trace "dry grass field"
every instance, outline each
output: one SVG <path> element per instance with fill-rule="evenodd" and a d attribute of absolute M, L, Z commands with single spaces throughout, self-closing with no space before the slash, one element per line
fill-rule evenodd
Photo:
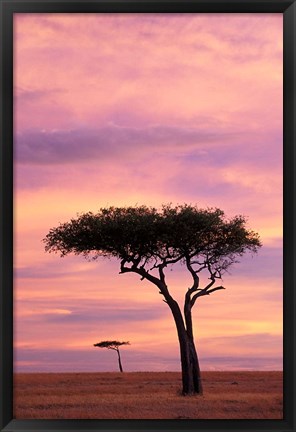
<path fill-rule="evenodd" d="M 20 373 L 15 375 L 14 390 L 14 418 L 19 419 L 172 419 L 282 419 L 282 372 L 203 372 L 204 396 L 189 396 L 185 397 L 180 394 L 181 384 L 181 375 L 177 372 L 133 372 L 131 373 L 35 373 L 30 374 Z"/>

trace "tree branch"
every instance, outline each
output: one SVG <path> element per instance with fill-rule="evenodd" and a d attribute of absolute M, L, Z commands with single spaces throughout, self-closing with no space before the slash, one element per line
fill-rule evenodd
<path fill-rule="evenodd" d="M 160 279 L 164 284 L 165 282 L 165 276 L 164 269 L 165 265 L 163 265 L 159 267 L 159 273 Z"/>
<path fill-rule="evenodd" d="M 146 279 L 158 286 L 160 289 L 162 286 L 161 280 L 154 276 L 148 273 L 149 272 L 142 267 L 140 268 L 134 266 L 130 267 L 126 267 L 123 265 L 121 265 L 121 269 L 120 273 L 122 273 L 133 272 L 138 274 L 144 279 Z"/>
<path fill-rule="evenodd" d="M 203 295 L 208 295 L 215 291 L 225 289 L 223 286 L 218 286 L 220 287 L 216 287 L 210 290 L 208 290 L 204 289 L 194 295 L 191 300 L 191 308 L 193 307 L 198 297 L 205 296 Z"/>
<path fill-rule="evenodd" d="M 209 279 L 211 279 L 211 281 L 206 287 L 202 289 L 202 291 L 206 291 L 214 285 L 216 281 L 214 277 L 213 276 Z"/>
<path fill-rule="evenodd" d="M 197 273 L 193 268 L 191 264 L 189 256 L 186 256 L 186 264 L 187 268 L 191 274 L 193 279 L 193 284 L 191 288 L 187 291 L 186 296 L 188 293 L 190 294 L 195 291 L 199 286 L 199 278 L 197 275 Z"/>
<path fill-rule="evenodd" d="M 125 264 L 126 264 L 128 260 L 124 258 L 121 262 L 121 269 L 120 274 L 124 273 L 133 272 L 140 275 L 142 279 L 146 279 L 155 285 L 159 288 L 160 292 L 164 297 L 166 301 L 168 301 L 172 300 L 171 296 L 165 283 L 163 278 L 162 277 L 158 278 L 152 275 L 146 270 L 142 267 L 137 267 L 133 265 L 130 267 L 126 267 Z"/>
<path fill-rule="evenodd" d="M 207 290 L 207 295 L 211 294 L 213 292 L 219 290 L 223 290 L 221 289 L 225 290 L 225 287 L 221 286 L 217 287 L 216 287 L 208 291 Z"/>
<path fill-rule="evenodd" d="M 191 265 L 189 256 L 187 254 L 186 259 L 186 264 L 187 268 L 191 274 L 193 279 L 193 283 L 192 287 L 188 289 L 185 295 L 184 307 L 184 311 L 185 317 L 189 315 L 192 307 L 191 302 L 191 295 L 192 293 L 197 291 L 199 286 L 199 278 Z"/>
<path fill-rule="evenodd" d="M 158 269 L 159 273 L 159 278 L 161 282 L 165 283 L 165 277 L 164 268 L 167 267 L 168 264 L 173 264 L 181 260 L 184 256 L 183 254 L 182 254 L 177 257 L 176 258 L 167 260 L 167 257 L 172 255 L 169 255 L 168 250 L 167 252 L 168 256 L 164 258 L 160 256 L 161 255 L 155 253 L 155 255 L 163 262 L 157 263 L 157 260 L 155 263 L 150 269 L 150 271 L 154 269 Z"/>

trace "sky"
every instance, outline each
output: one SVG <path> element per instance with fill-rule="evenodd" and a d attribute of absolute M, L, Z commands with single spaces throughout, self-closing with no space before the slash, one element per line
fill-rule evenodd
<path fill-rule="evenodd" d="M 195 340 L 202 370 L 282 370 L 282 178 L 283 125 L 282 14 L 14 14 L 14 141 L 15 163 L 14 318 L 15 370 L 24 372 L 89 371 L 116 371 L 118 366 L 115 352 L 92 347 L 94 343 L 107 339 L 129 341 L 130 345 L 121 348 L 123 366 L 126 371 L 147 371 L 180 370 L 179 350 L 176 331 L 170 310 L 161 299 L 155 286 L 133 274 L 119 274 L 119 261 L 105 259 L 89 262 L 78 256 L 61 257 L 45 252 L 42 240 L 50 229 L 83 212 L 97 212 L 101 207 L 145 204 L 159 208 L 164 203 L 196 205 L 201 208 L 220 207 L 229 218 L 239 214 L 247 215 L 249 228 L 259 233 L 263 246 L 255 256 L 246 255 L 222 279 L 226 290 L 198 299 L 193 310 Z M 180 303 L 192 279 L 182 266 L 175 266 L 167 275 L 170 292 Z"/>

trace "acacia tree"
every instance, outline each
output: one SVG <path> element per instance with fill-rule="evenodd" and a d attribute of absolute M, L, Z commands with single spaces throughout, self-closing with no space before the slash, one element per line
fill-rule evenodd
<path fill-rule="evenodd" d="M 105 348 L 109 349 L 114 350 L 116 351 L 118 355 L 118 359 L 119 367 L 120 372 L 123 372 L 122 364 L 121 361 L 120 352 L 118 347 L 124 345 L 128 345 L 131 343 L 127 342 L 111 341 L 102 341 L 93 345 L 96 347 Z"/>
<path fill-rule="evenodd" d="M 101 208 L 97 214 L 90 212 L 83 214 L 50 230 L 44 239 L 46 252 L 59 252 L 62 257 L 70 253 L 80 254 L 89 259 L 96 259 L 101 256 L 117 258 L 120 262 L 120 273 L 134 273 L 156 286 L 172 313 L 176 327 L 180 349 L 183 395 L 202 394 L 202 385 L 198 358 L 194 341 L 192 317 L 192 309 L 198 300 L 224 288 L 219 282 L 226 271 L 247 251 L 255 253 L 261 245 L 258 234 L 246 228 L 246 220 L 244 216 L 239 215 L 227 220 L 223 211 L 217 208 L 200 209 L 195 206 L 185 204 L 174 207 L 170 205 L 163 205 L 161 210 L 146 206 Z M 185 289 L 183 311 L 171 294 L 166 279 L 168 268 L 177 263 L 183 264 L 188 271 L 192 282 L 191 286 Z M 202 275 L 207 275 L 207 281 L 202 283 Z"/>

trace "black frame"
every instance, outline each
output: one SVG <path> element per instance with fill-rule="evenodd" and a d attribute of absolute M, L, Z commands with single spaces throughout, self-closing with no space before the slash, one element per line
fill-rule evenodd
<path fill-rule="evenodd" d="M 295 197 L 296 161 L 294 148 L 296 133 L 296 112 L 295 108 L 296 92 L 296 0 L 158 0 L 109 0 L 105 1 L 93 0 L 84 1 L 66 0 L 0 0 L 1 55 L 0 90 L 1 97 L 0 114 L 0 131 L 1 135 L 0 158 L 1 170 L 0 193 L 1 199 L 0 214 L 1 250 L 0 270 L 1 280 L 0 284 L 1 294 L 0 305 L 1 309 L 0 334 L 1 349 L 0 354 L 0 431 L 86 431 L 90 430 L 107 431 L 179 431 L 187 432 L 195 430 L 217 432 L 230 430 L 241 431 L 296 431 L 296 405 L 295 401 L 296 381 L 295 367 L 296 357 L 295 331 L 296 327 L 295 276 L 296 263 L 295 256 L 296 236 L 295 232 L 296 202 Z M 143 13 L 154 12 L 174 13 L 179 12 L 212 12 L 283 13 L 284 23 L 284 161 L 284 420 L 278 420 L 13 420 L 13 413 L 13 292 L 13 69 L 13 13 L 51 13 L 107 12 L 139 12 Z"/>

